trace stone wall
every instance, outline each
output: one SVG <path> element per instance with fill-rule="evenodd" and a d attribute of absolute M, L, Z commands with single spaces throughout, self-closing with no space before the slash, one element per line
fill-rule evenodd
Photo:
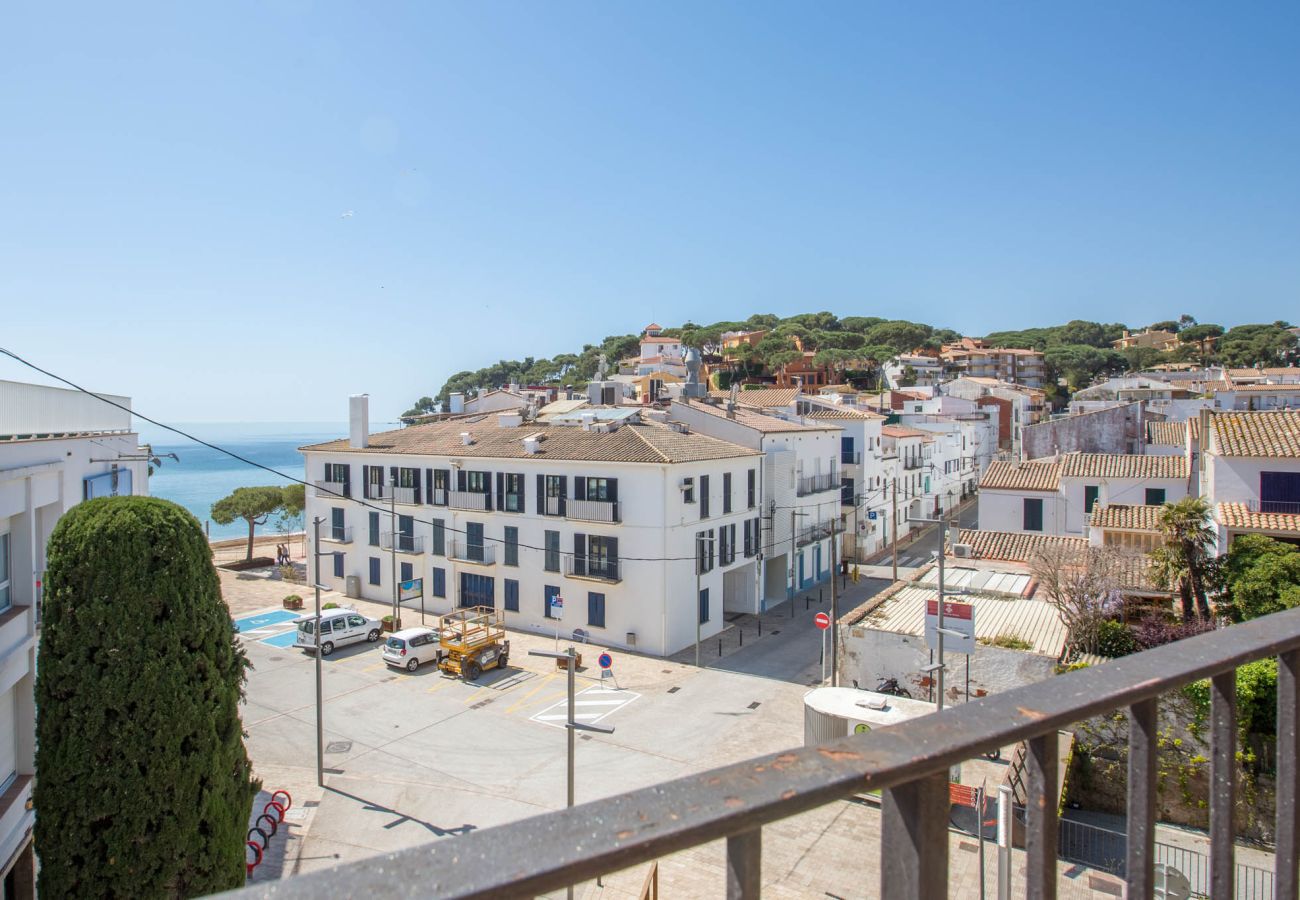
<path fill-rule="evenodd" d="M 1073 452 L 1123 454 L 1141 453 L 1143 441 L 1143 407 L 1139 402 L 1052 420 L 1034 425 L 1023 426 L 1021 435 L 1022 457 L 1026 460 Z"/>

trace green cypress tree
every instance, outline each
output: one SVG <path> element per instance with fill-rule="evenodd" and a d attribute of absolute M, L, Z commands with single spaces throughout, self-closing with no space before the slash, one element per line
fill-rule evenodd
<path fill-rule="evenodd" d="M 245 831 L 258 784 L 252 777 L 239 716 L 247 659 L 237 643 L 201 526 L 191 514 L 171 502 L 148 497 L 114 497 L 90 500 L 65 513 L 50 538 L 37 680 L 36 849 L 40 859 L 39 894 L 46 897 L 193 897 L 243 885 Z"/>

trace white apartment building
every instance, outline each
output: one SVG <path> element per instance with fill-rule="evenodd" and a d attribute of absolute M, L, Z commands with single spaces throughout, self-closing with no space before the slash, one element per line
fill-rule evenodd
<path fill-rule="evenodd" d="M 841 515 L 844 537 L 840 552 L 848 559 L 860 560 L 882 549 L 880 517 L 871 518 L 870 508 L 878 505 L 887 490 L 886 486 L 882 429 L 885 417 L 850 405 L 821 402 L 820 399 L 799 401 L 803 420 L 837 425 L 840 429 Z"/>
<path fill-rule="evenodd" d="M 800 421 L 768 415 L 740 404 L 730 410 L 721 402 L 673 403 L 669 415 L 698 432 L 762 453 L 760 487 L 762 518 L 759 605 L 744 611 L 757 612 L 830 578 L 832 569 L 831 535 L 840 524 L 841 477 L 840 470 L 841 447 L 839 422 Z"/>
<path fill-rule="evenodd" d="M 367 433 L 367 399 L 352 397 L 349 438 L 302 448 L 309 480 L 306 521 L 323 518 L 321 580 L 328 588 L 391 603 L 397 583 L 423 578 L 426 610 L 440 614 L 461 606 L 492 606 L 503 611 L 510 627 L 546 633 L 584 629 L 602 644 L 668 656 L 694 642 L 722 630 L 724 609 L 756 609 L 760 580 L 762 457 L 758 450 L 703 435 L 684 425 L 655 420 L 638 408 L 589 408 L 570 424 L 530 422 L 513 413 L 472 416 L 371 435 Z M 562 619 L 551 618 L 554 596 L 563 598 Z M 404 606 L 407 623 L 417 603 Z"/>
<path fill-rule="evenodd" d="M 1300 410 L 1264 412 L 1204 412 L 1196 436 L 1200 449 L 1201 481 L 1205 494 L 1214 506 L 1214 515 L 1219 531 L 1220 552 L 1226 552 L 1233 538 L 1240 534 L 1257 533 L 1300 545 Z"/>
<path fill-rule="evenodd" d="M 1071 453 L 1023 462 L 993 461 L 983 476 L 978 496 L 980 529 L 1006 533 L 1029 532 L 1069 536 L 1088 536 L 1093 511 L 1096 506 L 1158 506 L 1189 495 L 1193 474 L 1187 457 L 1126 454 Z"/>
<path fill-rule="evenodd" d="M 33 789 L 35 742 L 36 609 L 40 602 L 48 539 L 61 515 L 84 499 L 106 495 L 147 493 L 147 460 L 131 427 L 131 415 L 82 392 L 0 380 L 0 879 L 17 898 L 34 896 L 34 863 L 30 839 L 35 815 L 27 805 Z M 104 395 L 129 409 L 130 398 Z"/>

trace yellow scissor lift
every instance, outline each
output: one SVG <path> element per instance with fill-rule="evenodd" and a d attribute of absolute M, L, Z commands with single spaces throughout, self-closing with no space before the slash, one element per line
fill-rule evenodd
<path fill-rule="evenodd" d="M 508 665 L 509 643 L 505 638 L 502 614 L 492 607 L 470 607 L 439 617 L 440 646 L 445 652 L 438 666 L 443 674 L 461 678 L 467 682 L 476 680 L 483 671 Z"/>

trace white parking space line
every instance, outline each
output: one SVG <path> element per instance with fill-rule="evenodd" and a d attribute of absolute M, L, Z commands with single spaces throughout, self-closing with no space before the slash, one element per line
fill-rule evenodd
<path fill-rule="evenodd" d="M 593 723 L 601 721 L 639 698 L 640 694 L 629 691 L 611 690 L 599 687 L 590 687 L 578 693 L 575 697 L 575 720 L 587 723 Z M 563 723 L 567 722 L 567 698 L 552 703 L 531 717 L 533 721 L 554 727 L 564 727 Z"/>

